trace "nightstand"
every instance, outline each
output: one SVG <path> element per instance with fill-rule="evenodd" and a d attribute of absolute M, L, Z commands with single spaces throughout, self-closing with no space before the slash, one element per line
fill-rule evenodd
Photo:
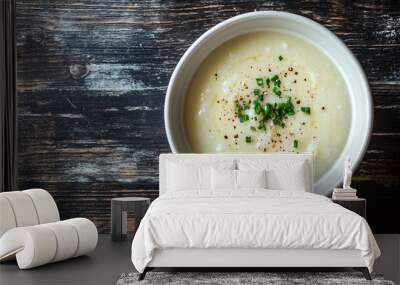
<path fill-rule="evenodd" d="M 122 241 L 126 239 L 127 235 L 128 228 L 127 221 L 127 216 L 128 212 L 133 212 L 135 217 L 136 226 L 135 231 L 136 232 L 141 220 L 144 216 L 150 204 L 150 198 L 138 197 L 123 197 L 119 198 L 113 198 L 111 201 L 111 225 L 112 241 Z"/>
<path fill-rule="evenodd" d="M 350 200 L 336 200 L 332 199 L 333 202 L 338 204 L 344 207 L 345 208 L 350 210 L 356 213 L 366 219 L 366 199 L 360 198 L 356 198 L 358 199 Z"/>

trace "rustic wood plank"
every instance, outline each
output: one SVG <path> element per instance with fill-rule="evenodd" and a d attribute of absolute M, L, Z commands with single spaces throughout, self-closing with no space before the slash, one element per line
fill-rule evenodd
<path fill-rule="evenodd" d="M 396 1 L 211 1 L 181 2 L 173 1 L 71 0 L 61 1 L 39 0 L 17 0 L 17 22 L 19 154 L 19 188 L 38 187 L 46 188 L 54 195 L 63 217 L 85 216 L 94 220 L 102 233 L 109 231 L 110 203 L 111 197 L 136 195 L 156 198 L 158 191 L 158 154 L 169 151 L 164 129 L 163 114 L 164 96 L 170 75 L 180 57 L 195 39 L 212 26 L 235 15 L 256 10 L 276 10 L 293 12 L 313 19 L 329 28 L 343 40 L 355 54 L 364 68 L 370 82 L 374 103 L 374 126 L 370 146 L 354 178 L 356 187 L 360 189 L 360 195 L 368 199 L 368 217 L 374 231 L 382 233 L 400 232 L 399 222 L 382 217 L 399 215 L 399 211 L 394 201 L 399 201 L 400 158 L 398 148 L 400 144 L 400 9 Z"/>

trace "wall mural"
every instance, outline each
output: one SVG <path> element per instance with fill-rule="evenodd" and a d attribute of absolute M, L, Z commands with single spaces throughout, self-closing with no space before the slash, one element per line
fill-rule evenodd
<path fill-rule="evenodd" d="M 374 101 L 374 126 L 369 148 L 358 170 L 354 173 L 352 186 L 358 189 L 358 195 L 368 199 L 368 220 L 375 233 L 400 233 L 400 220 L 391 218 L 399 215 L 400 159 L 400 72 L 397 60 L 400 56 L 400 14 L 394 3 L 385 5 L 371 5 L 367 2 L 345 3 L 336 0 L 328 5 L 322 2 L 318 5 L 302 1 L 287 3 L 273 1 L 265 4 L 252 1 L 232 1 L 228 4 L 211 1 L 188 3 L 109 0 L 105 1 L 84 0 L 72 5 L 72 1 L 17 1 L 17 73 L 19 146 L 18 189 L 40 187 L 49 190 L 55 198 L 63 219 L 78 216 L 91 218 L 103 233 L 110 230 L 110 198 L 120 196 L 144 196 L 154 198 L 158 195 L 158 154 L 170 151 L 165 132 L 163 112 L 166 89 L 171 74 L 177 62 L 193 41 L 214 25 L 230 17 L 255 10 L 282 10 L 306 16 L 326 26 L 343 40 L 360 61 L 368 77 Z"/>

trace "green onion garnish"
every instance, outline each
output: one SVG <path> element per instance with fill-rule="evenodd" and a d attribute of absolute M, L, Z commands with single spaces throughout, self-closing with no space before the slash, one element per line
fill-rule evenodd
<path fill-rule="evenodd" d="M 256 114 L 260 114 L 261 110 L 261 106 L 258 100 L 255 100 L 254 102 L 253 100 L 254 110 Z"/>
<path fill-rule="evenodd" d="M 277 86 L 275 85 L 273 88 L 273 93 L 279 97 L 280 97 L 282 93 L 281 92 Z"/>
<path fill-rule="evenodd" d="M 279 78 L 278 75 L 274 75 L 271 79 L 271 81 L 275 83 L 275 80 L 276 82 Z"/>
<path fill-rule="evenodd" d="M 279 61 L 282 61 L 283 57 L 281 55 L 278 57 Z"/>
<path fill-rule="evenodd" d="M 295 114 L 294 107 L 291 96 L 290 98 L 289 96 L 286 102 L 275 103 L 272 117 L 272 121 L 274 125 L 278 125 L 282 127 L 284 129 L 285 125 L 283 121 L 284 120 L 286 116 L 290 116 Z"/>
<path fill-rule="evenodd" d="M 294 140 L 293 144 L 294 148 L 298 148 L 298 142 L 299 144 L 298 140 Z"/>
<path fill-rule="evenodd" d="M 264 96 L 260 90 L 261 89 L 255 89 L 253 90 L 254 94 L 255 95 L 257 100 L 262 101 L 264 100 Z"/>
<path fill-rule="evenodd" d="M 236 104 L 235 108 L 236 114 L 240 121 L 242 123 L 249 120 L 249 116 L 246 114 L 244 112 L 249 109 L 249 106 L 243 106 L 239 104 Z"/>
<path fill-rule="evenodd" d="M 247 143 L 251 143 L 252 141 L 252 137 L 250 136 L 246 136 L 245 139 L 246 144 Z"/>
<path fill-rule="evenodd" d="M 241 123 L 242 123 L 249 120 L 249 116 L 246 114 L 239 114 L 238 116 Z"/>
<path fill-rule="evenodd" d="M 268 118 L 268 115 L 269 117 L 271 110 L 272 112 L 273 105 L 269 103 L 267 103 L 264 107 L 263 112 L 264 110 L 264 118 Z"/>
<path fill-rule="evenodd" d="M 311 108 L 309 107 L 301 107 L 301 111 L 305 113 L 306 114 L 310 115 L 311 111 Z"/>
<path fill-rule="evenodd" d="M 264 120 L 260 120 L 259 122 L 258 129 L 261 129 L 266 130 L 265 124 Z"/>
<path fill-rule="evenodd" d="M 286 105 L 285 112 L 286 110 L 287 115 L 292 116 L 295 114 L 293 102 L 292 104 L 292 98 L 290 95 L 287 100 Z"/>
<path fill-rule="evenodd" d="M 269 123 L 269 119 L 271 119 L 272 123 L 282 128 L 286 128 L 286 121 L 289 116 L 295 115 L 295 108 L 291 97 L 289 96 L 286 101 L 282 100 L 273 104 L 269 103 L 263 104 L 264 97 L 267 93 L 262 89 L 255 88 L 253 91 L 255 98 L 246 102 L 237 102 L 235 106 L 235 114 L 242 124 L 247 121 L 258 121 L 258 125 L 254 126 L 249 126 L 251 131 L 266 130 L 266 124 Z M 270 88 L 272 83 L 272 92 L 280 98 L 283 92 L 280 90 L 281 82 L 280 77 L 276 74 L 270 78 L 256 78 L 257 85 L 262 87 L 266 84 Z M 312 109 L 309 107 L 301 107 L 301 111 L 309 115 Z M 247 135 L 246 140 L 247 144 L 252 142 L 252 137 Z M 252 118 L 247 114 L 250 109 L 254 112 Z M 298 142 L 294 144 L 298 145 Z"/>

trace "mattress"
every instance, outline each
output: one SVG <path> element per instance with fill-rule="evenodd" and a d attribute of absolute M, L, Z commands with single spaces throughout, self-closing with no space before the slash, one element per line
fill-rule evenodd
<path fill-rule="evenodd" d="M 132 244 L 132 261 L 136 269 L 141 273 L 152 259 L 156 250 L 175 248 L 196 248 L 201 249 L 216 248 L 277 249 L 308 249 L 359 250 L 367 267 L 372 271 L 374 260 L 381 254 L 367 222 L 360 216 L 334 203 L 329 199 L 323 196 L 306 192 L 257 189 L 248 189 L 226 193 L 201 194 L 197 191 L 169 192 L 163 195 L 154 201 L 140 224 Z"/>

